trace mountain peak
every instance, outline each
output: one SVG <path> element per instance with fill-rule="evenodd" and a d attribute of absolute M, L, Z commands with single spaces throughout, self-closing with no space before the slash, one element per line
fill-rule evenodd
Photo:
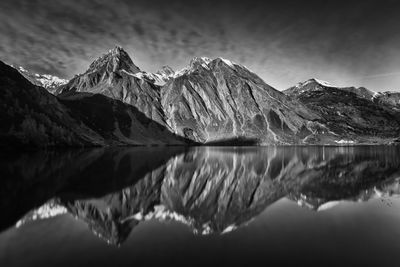
<path fill-rule="evenodd" d="M 172 76 L 175 72 L 171 67 L 166 65 L 167 66 L 162 66 L 161 69 L 156 72 L 156 74 L 159 74 L 167 77 Z"/>
<path fill-rule="evenodd" d="M 208 65 L 212 60 L 210 58 L 204 57 L 194 57 L 190 62 L 190 68 L 196 67 L 200 65 L 204 67 L 208 67 Z"/>
<path fill-rule="evenodd" d="M 128 54 L 123 48 L 119 46 L 115 46 L 114 48 L 110 50 L 105 54 L 101 56 L 92 63 L 89 67 L 87 73 L 92 72 L 98 71 L 103 72 L 115 72 L 119 70 L 124 70 L 134 74 L 141 71 L 134 63 Z"/>
<path fill-rule="evenodd" d="M 116 45 L 113 49 L 110 50 L 111 53 L 118 53 L 125 52 L 123 48 L 120 46 Z"/>
<path fill-rule="evenodd" d="M 326 87 L 337 87 L 328 82 L 320 79 L 314 78 L 310 78 L 312 79 L 309 79 L 304 82 L 299 83 L 299 85 L 304 86 L 311 83 L 317 83 L 319 85 Z"/>

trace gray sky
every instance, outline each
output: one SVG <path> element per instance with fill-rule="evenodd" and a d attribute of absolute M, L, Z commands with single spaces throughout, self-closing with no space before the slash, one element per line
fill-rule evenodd
<path fill-rule="evenodd" d="M 254 1 L 250 0 L 238 1 L 199 0 L 195 1 L 152 0 L 137 1 L 67 0 L 0 0 L 0 59 L 8 63 L 23 66 L 35 72 L 54 74 L 66 79 L 84 71 L 94 59 L 116 45 L 122 46 L 131 56 L 136 65 L 147 71 L 154 71 L 167 64 L 176 70 L 186 66 L 193 56 L 223 57 L 245 65 L 259 75 L 269 84 L 281 91 L 301 81 L 314 77 L 342 86 L 348 85 L 365 86 L 376 91 L 393 90 L 400 91 L 400 5 L 391 0 L 369 1 L 294 1 Z"/>

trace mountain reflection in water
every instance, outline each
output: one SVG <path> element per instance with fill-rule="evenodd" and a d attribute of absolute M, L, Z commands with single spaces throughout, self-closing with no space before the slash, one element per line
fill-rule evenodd
<path fill-rule="evenodd" d="M 400 150 L 395 147 L 213 147 L 184 148 L 169 147 L 165 148 L 131 148 L 41 152 L 2 156 L 0 166 L 1 186 L 0 207 L 5 215 L 0 218 L 0 226 L 3 230 L 15 224 L 20 227 L 31 221 L 69 213 L 79 220 L 84 221 L 95 234 L 111 244 L 119 245 L 126 240 L 132 229 L 142 222 L 153 219 L 178 221 L 188 225 L 196 234 L 225 233 L 245 225 L 273 203 L 283 198 L 289 199 L 304 207 L 316 210 L 327 209 L 342 200 L 361 201 L 399 193 L 400 163 Z"/>

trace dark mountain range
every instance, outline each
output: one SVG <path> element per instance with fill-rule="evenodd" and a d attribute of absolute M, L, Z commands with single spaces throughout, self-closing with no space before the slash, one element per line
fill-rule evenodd
<path fill-rule="evenodd" d="M 77 75 L 67 83 L 57 88 L 48 88 L 56 97 L 49 95 L 41 88 L 10 72 L 4 65 L 2 90 L 7 91 L 8 98 L 3 98 L 5 119 L 1 133 L 3 145 L 13 139 L 18 144 L 55 145 L 117 145 L 186 144 L 190 142 L 213 145 L 339 144 L 390 144 L 399 142 L 400 124 L 399 93 L 374 93 L 365 88 L 348 87 L 344 88 L 336 87 L 320 80 L 312 79 L 290 88 L 282 93 L 271 87 L 255 74 L 243 66 L 222 58 L 194 58 L 187 67 L 177 72 L 166 66 L 156 73 L 141 71 L 122 48 L 116 47 L 93 62 L 83 74 Z M 25 101 L 37 106 L 33 110 L 36 125 L 20 127 L 24 120 L 31 120 L 30 110 L 23 111 L 14 105 L 25 107 Z M 55 127 L 62 127 L 65 136 L 59 137 Z M 50 105 L 44 109 L 40 102 L 43 97 Z M 40 82 L 25 73 L 24 76 L 36 84 Z M 16 80 L 25 80 L 17 86 Z M 30 98 L 28 94 L 37 94 Z"/>
<path fill-rule="evenodd" d="M 327 209 L 340 201 L 366 201 L 373 198 L 399 194 L 399 150 L 395 147 L 389 147 L 385 150 L 373 147 L 343 148 L 332 147 L 323 149 L 316 147 L 301 148 L 291 147 L 282 148 L 270 147 L 265 149 L 247 148 L 194 148 L 184 151 L 165 149 L 151 150 L 147 149 L 113 150 L 109 151 L 99 150 L 93 155 L 84 154 L 59 161 L 52 170 L 43 169 L 37 178 L 30 177 L 38 173 L 32 172 L 29 176 L 32 181 L 29 185 L 12 181 L 13 186 L 19 185 L 18 190 L 34 195 L 36 190 L 43 199 L 43 184 L 48 190 L 47 198 L 53 198 L 41 207 L 30 212 L 18 222 L 18 226 L 32 220 L 49 217 L 68 212 L 76 218 L 85 222 L 94 233 L 112 244 L 119 244 L 125 240 L 133 228 L 141 222 L 153 219 L 160 220 L 175 220 L 188 225 L 197 234 L 224 233 L 245 225 L 276 201 L 285 197 L 294 201 L 301 206 L 315 210 Z M 10 203 L 10 195 L 5 191 L 0 202 Z M 147 165 L 146 160 L 153 155 L 158 155 L 153 164 Z M 62 176 L 58 179 L 46 179 L 57 173 Z M 85 179 L 76 179 L 78 172 L 83 172 Z M 93 184 L 93 180 L 109 182 Z M 57 160 L 55 155 L 47 160 Z M 19 173 L 21 169 L 16 168 L 14 172 Z M 43 182 L 38 184 L 35 178 Z M 119 170 L 114 175 L 112 170 Z"/>

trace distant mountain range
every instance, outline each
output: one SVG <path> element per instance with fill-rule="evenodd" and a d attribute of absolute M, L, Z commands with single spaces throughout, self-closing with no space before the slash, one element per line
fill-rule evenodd
<path fill-rule="evenodd" d="M 222 58 L 194 58 L 186 68 L 176 72 L 166 65 L 157 73 L 149 73 L 141 70 L 121 47 L 116 47 L 94 61 L 83 74 L 77 75 L 68 82 L 49 75 L 32 74 L 22 68 L 14 69 L 4 63 L 0 63 L 0 89 L 6 97 L 0 100 L 0 109 L 4 122 L 0 127 L 0 144 L 47 146 L 62 145 L 110 145 L 197 144 L 220 145 L 349 144 L 391 144 L 399 142 L 400 124 L 400 93 L 375 93 L 365 88 L 337 87 L 316 79 L 311 79 L 281 92 L 268 85 L 258 76 L 243 66 Z"/>

